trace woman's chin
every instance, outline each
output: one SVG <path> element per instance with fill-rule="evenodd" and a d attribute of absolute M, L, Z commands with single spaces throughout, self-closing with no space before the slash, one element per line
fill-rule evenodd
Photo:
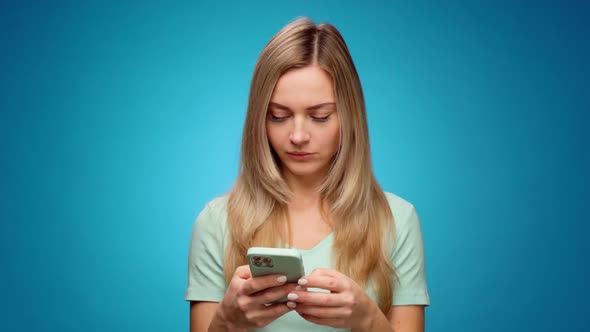
<path fill-rule="evenodd" d="M 299 178 L 303 178 L 307 179 L 315 177 L 322 178 L 326 175 L 326 169 L 324 168 L 317 167 L 317 165 L 293 165 L 296 167 L 285 167 L 283 170 L 283 174 L 288 173 L 292 176 Z"/>

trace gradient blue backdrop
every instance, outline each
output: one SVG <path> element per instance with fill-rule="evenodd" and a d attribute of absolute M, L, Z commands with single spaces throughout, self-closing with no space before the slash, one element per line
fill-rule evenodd
<path fill-rule="evenodd" d="M 426 249 L 428 282 L 432 303 L 427 312 L 427 331 L 587 331 L 588 267 L 588 202 L 589 46 L 588 7 L 580 3 L 546 2 L 393 2 L 295 1 L 291 2 L 257 1 L 245 4 L 220 2 L 84 1 L 38 3 L 28 1 L 0 4 L 0 142 L 1 159 L 0 300 L 0 331 L 187 331 L 189 306 L 184 301 L 188 244 L 194 218 L 207 201 L 229 190 L 237 174 L 240 140 L 251 74 L 260 50 L 279 29 L 300 14 L 336 25 L 345 37 L 360 74 L 366 96 L 375 172 L 383 187 L 414 203 L 421 217 Z"/>

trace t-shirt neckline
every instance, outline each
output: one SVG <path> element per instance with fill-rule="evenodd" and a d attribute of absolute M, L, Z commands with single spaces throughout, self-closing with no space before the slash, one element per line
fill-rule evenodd
<path fill-rule="evenodd" d="M 302 253 L 310 253 L 319 249 L 331 241 L 333 237 L 334 232 L 332 231 L 321 240 L 315 245 L 312 248 L 308 249 L 302 249 L 290 246 L 291 245 L 287 246 L 288 248 L 297 250 Z"/>

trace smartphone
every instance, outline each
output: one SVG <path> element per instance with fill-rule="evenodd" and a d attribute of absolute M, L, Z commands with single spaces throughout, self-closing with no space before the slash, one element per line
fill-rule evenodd
<path fill-rule="evenodd" d="M 273 274 L 277 274 L 286 275 L 288 283 L 296 283 L 298 279 L 305 275 L 302 257 L 299 251 L 294 249 L 262 247 L 251 247 L 247 253 L 247 258 L 252 275 L 255 277 Z"/>

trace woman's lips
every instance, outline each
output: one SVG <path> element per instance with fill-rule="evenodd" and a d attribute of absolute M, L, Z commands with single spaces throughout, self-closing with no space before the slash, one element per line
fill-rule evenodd
<path fill-rule="evenodd" d="M 294 160 L 307 160 L 312 158 L 314 154 L 313 153 L 301 152 L 289 152 L 287 153 L 289 157 L 290 158 Z"/>

